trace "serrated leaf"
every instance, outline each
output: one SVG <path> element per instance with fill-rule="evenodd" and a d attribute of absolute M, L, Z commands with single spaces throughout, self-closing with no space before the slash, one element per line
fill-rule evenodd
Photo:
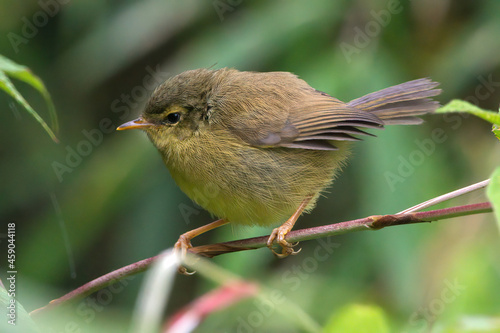
<path fill-rule="evenodd" d="M 435 111 L 436 113 L 459 112 L 465 112 L 476 116 L 493 124 L 500 125 L 500 114 L 490 111 L 484 110 L 468 102 L 461 100 L 453 100 L 445 105 L 439 108 Z"/>
<path fill-rule="evenodd" d="M 325 326 L 323 332 L 326 333 L 361 332 L 385 333 L 389 332 L 386 316 L 383 310 L 377 306 L 359 305 L 356 304 L 345 307 L 333 315 Z"/>
<path fill-rule="evenodd" d="M 54 105 L 51 98 L 42 81 L 25 66 L 19 65 L 0 54 L 0 89 L 1 89 L 11 96 L 31 114 L 42 126 L 54 141 L 58 142 L 56 137 L 54 131 L 58 132 L 58 123 Z M 18 79 L 30 85 L 41 93 L 46 103 L 48 108 L 53 130 L 48 125 L 29 104 L 14 86 L 8 76 Z"/>
<path fill-rule="evenodd" d="M 493 172 L 491 179 L 486 191 L 487 196 L 493 207 L 494 212 L 497 222 L 500 228 L 500 167 Z"/>
<path fill-rule="evenodd" d="M 5 289 L 0 287 L 0 312 L 1 316 L 0 325 L 0 332 L 16 332 L 29 333 L 40 332 L 35 323 L 31 318 L 22 305 L 17 301 L 15 301 L 15 312 L 9 308 L 11 302 L 11 298 Z M 15 321 L 15 325 L 9 324 L 9 320 L 12 320 L 14 317 L 11 317 L 11 310 L 13 315 L 15 315 Z"/>

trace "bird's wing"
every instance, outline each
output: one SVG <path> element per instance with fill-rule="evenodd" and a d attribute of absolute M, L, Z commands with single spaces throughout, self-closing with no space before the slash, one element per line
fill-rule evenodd
<path fill-rule="evenodd" d="M 335 141 L 356 141 L 360 139 L 352 135 L 370 135 L 359 128 L 383 128 L 383 121 L 371 113 L 354 108 L 322 92 L 314 90 L 302 97 L 299 102 L 286 106 L 279 116 L 260 111 L 257 117 L 243 121 L 233 122 L 232 132 L 251 145 L 262 147 L 281 147 L 320 150 L 336 150 Z"/>

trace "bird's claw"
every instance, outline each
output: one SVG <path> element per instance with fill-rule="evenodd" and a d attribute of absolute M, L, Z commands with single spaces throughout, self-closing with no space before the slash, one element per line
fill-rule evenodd
<path fill-rule="evenodd" d="M 183 266 L 179 266 L 178 269 L 178 273 L 183 275 L 190 276 L 195 274 L 197 272 L 195 271 L 190 272 Z"/>
<path fill-rule="evenodd" d="M 183 235 L 181 235 L 178 240 L 175 244 L 174 246 L 174 250 L 179 254 L 182 261 L 184 261 L 186 257 L 188 249 L 193 247 L 189 239 Z M 196 273 L 196 271 L 189 272 L 184 266 L 179 266 L 178 269 L 178 273 L 188 276 L 192 275 Z"/>
<path fill-rule="evenodd" d="M 302 249 L 295 250 L 292 248 L 299 244 L 299 242 L 293 243 L 289 243 L 285 238 L 289 230 L 284 230 L 280 228 L 275 228 L 268 239 L 267 243 L 267 247 L 273 252 L 273 254 L 279 258 L 284 258 L 290 255 L 295 255 L 299 253 Z M 276 239 L 277 244 L 282 247 L 281 253 L 277 253 L 273 248 L 273 244 Z"/>

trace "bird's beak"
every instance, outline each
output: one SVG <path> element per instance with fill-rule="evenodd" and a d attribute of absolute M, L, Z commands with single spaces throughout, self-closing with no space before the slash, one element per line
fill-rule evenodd
<path fill-rule="evenodd" d="M 125 123 L 119 126 L 117 129 L 118 130 L 138 129 L 139 128 L 140 129 L 150 127 L 155 125 L 153 124 L 148 122 L 141 117 L 136 119 Z"/>

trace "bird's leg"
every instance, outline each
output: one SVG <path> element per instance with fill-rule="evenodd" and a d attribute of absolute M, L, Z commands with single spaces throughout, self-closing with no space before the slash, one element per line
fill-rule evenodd
<path fill-rule="evenodd" d="M 299 253 L 301 249 L 294 251 L 293 246 L 297 246 L 298 242 L 294 244 L 289 243 L 285 238 L 287 233 L 291 231 L 295 224 L 298 218 L 302 213 L 312 199 L 312 196 L 308 196 L 300 205 L 293 215 L 284 223 L 279 227 L 274 229 L 267 241 L 267 246 L 277 257 L 282 258 Z M 273 243 L 275 239 L 282 248 L 282 253 L 278 253 L 274 251 L 273 247 Z"/>
<path fill-rule="evenodd" d="M 187 232 L 181 235 L 177 241 L 174 246 L 175 251 L 179 251 L 182 259 L 184 259 L 189 248 L 192 248 L 191 240 L 197 236 L 211 230 L 226 224 L 230 222 L 225 219 L 221 219 L 200 227 Z M 194 273 L 188 273 L 185 267 L 181 266 L 178 270 L 181 274 L 190 275 Z"/>

